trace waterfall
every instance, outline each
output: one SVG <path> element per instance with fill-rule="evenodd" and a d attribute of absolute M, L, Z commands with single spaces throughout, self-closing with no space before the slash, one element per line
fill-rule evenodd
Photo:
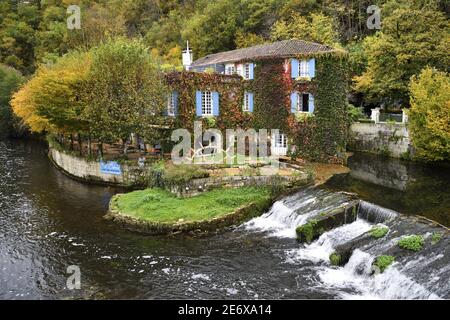
<path fill-rule="evenodd" d="M 362 299 L 439 299 L 439 296 L 431 292 L 423 286 L 404 274 L 399 266 L 395 264 L 386 270 L 384 273 L 372 275 L 372 263 L 375 257 L 370 254 L 357 249 L 355 250 L 348 263 L 342 268 L 328 268 L 319 272 L 319 276 L 322 282 L 327 286 L 341 289 L 344 288 L 350 288 L 358 292 L 352 294 L 340 292 L 341 297 L 345 299 L 353 299 L 357 298 Z"/>
<path fill-rule="evenodd" d="M 358 213 L 358 217 L 362 218 L 370 222 L 375 223 L 380 223 L 398 216 L 398 212 L 376 205 L 365 201 L 361 201 L 359 207 Z"/>
<path fill-rule="evenodd" d="M 287 238 L 296 238 L 296 234 L 295 229 L 300 225 L 304 224 L 308 220 L 313 217 L 338 207 L 343 204 L 349 201 L 350 197 L 347 193 L 331 192 L 314 188 L 308 188 L 274 203 L 271 209 L 266 213 L 259 217 L 253 219 L 243 225 L 246 230 L 267 232 L 271 236 Z"/>

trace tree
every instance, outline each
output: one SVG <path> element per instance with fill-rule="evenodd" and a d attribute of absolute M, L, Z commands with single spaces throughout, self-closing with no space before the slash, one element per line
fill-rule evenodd
<path fill-rule="evenodd" d="M 429 67 L 422 70 L 418 77 L 414 76 L 412 78 L 409 87 L 411 95 L 411 107 L 409 111 L 409 122 L 408 127 L 410 131 L 413 145 L 416 150 L 416 156 L 420 159 L 427 161 L 446 161 L 450 160 L 450 78 L 448 74 Z"/>
<path fill-rule="evenodd" d="M 356 91 L 366 94 L 366 100 L 370 102 L 376 102 L 387 105 L 401 105 L 408 106 L 409 102 L 408 84 L 411 76 L 419 74 L 424 65 L 429 65 L 445 71 L 450 61 L 448 50 L 450 43 L 450 25 L 448 20 L 442 12 L 438 11 L 436 1 L 420 0 L 403 0 L 401 1 L 391 1 L 382 6 L 382 11 L 385 15 L 382 20 L 382 30 L 373 36 L 367 37 L 364 41 L 364 52 L 367 57 L 368 69 L 361 75 L 354 78 Z"/>
<path fill-rule="evenodd" d="M 14 69 L 1 64 L 0 65 L 0 136 L 10 135 L 15 134 L 18 128 L 17 121 L 12 112 L 10 104 L 10 100 L 13 93 L 20 85 L 24 80 L 24 79 L 21 73 Z"/>
<path fill-rule="evenodd" d="M 332 18 L 319 13 L 319 14 L 312 13 L 307 16 L 303 16 L 297 13 L 293 13 L 288 19 L 277 21 L 272 28 L 271 39 L 275 41 L 279 40 L 283 40 L 296 38 L 308 41 L 316 42 L 333 46 L 337 46 L 338 35 L 334 27 L 334 23 Z"/>
<path fill-rule="evenodd" d="M 92 135 L 101 142 L 122 140 L 125 153 L 127 149 L 127 140 L 132 133 L 142 135 L 149 140 L 153 138 L 152 133 L 155 133 L 158 126 L 162 121 L 162 111 L 167 101 L 167 90 L 163 81 L 162 75 L 157 68 L 156 64 L 152 63 L 152 57 L 145 46 L 141 42 L 122 39 L 108 41 L 92 50 L 92 62 L 84 92 L 84 97 L 89 103 L 83 114 L 85 120 L 89 122 Z"/>
<path fill-rule="evenodd" d="M 78 52 L 73 52 L 58 59 L 54 65 L 45 66 L 41 66 L 35 76 L 27 83 L 13 97 L 12 104 L 15 114 L 22 118 L 25 123 L 29 126 L 31 131 L 36 132 L 50 131 L 65 134 L 70 134 L 87 130 L 87 123 L 81 117 L 86 101 L 82 99 L 80 93 L 84 82 L 85 82 L 90 63 L 90 57 L 88 53 Z"/>

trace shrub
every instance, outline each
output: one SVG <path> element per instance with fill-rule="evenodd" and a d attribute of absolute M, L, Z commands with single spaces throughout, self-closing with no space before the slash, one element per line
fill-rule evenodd
<path fill-rule="evenodd" d="M 376 226 L 372 228 L 370 232 L 371 236 L 377 239 L 378 239 L 383 237 L 388 233 L 389 229 L 388 227 L 380 226 Z"/>
<path fill-rule="evenodd" d="M 209 172 L 198 165 L 188 165 L 185 164 L 181 165 L 170 165 L 166 166 L 164 176 L 164 183 L 169 186 L 186 184 L 188 182 L 193 179 L 204 178 L 209 177 Z"/>
<path fill-rule="evenodd" d="M 349 118 L 352 122 L 355 122 L 359 120 L 359 119 L 363 119 L 365 116 L 364 111 L 363 113 L 363 108 L 359 107 L 356 107 L 351 104 L 347 104 L 347 111 Z"/>
<path fill-rule="evenodd" d="M 410 235 L 399 240 L 398 243 L 399 247 L 405 249 L 413 251 L 420 251 L 423 247 L 424 242 L 424 238 L 422 236 L 418 235 Z"/>
<path fill-rule="evenodd" d="M 416 157 L 426 161 L 444 161 L 450 159 L 450 123 L 448 120 L 450 117 L 450 79 L 447 73 L 437 71 L 428 67 L 420 73 L 419 77 L 413 77 L 410 83 L 411 103 L 411 107 L 409 111 L 409 122 L 408 127 L 410 130 L 412 143 L 416 150 Z"/>
<path fill-rule="evenodd" d="M 385 269 L 394 262 L 395 258 L 396 257 L 386 255 L 382 255 L 378 257 L 377 257 L 374 262 L 373 265 L 379 268 L 379 269 L 381 273 L 384 272 Z"/>

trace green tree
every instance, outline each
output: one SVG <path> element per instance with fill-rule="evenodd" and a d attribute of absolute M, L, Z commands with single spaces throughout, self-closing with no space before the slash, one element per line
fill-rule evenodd
<path fill-rule="evenodd" d="M 416 150 L 416 156 L 420 159 L 427 161 L 446 161 L 450 160 L 450 78 L 448 73 L 438 71 L 429 67 L 423 69 L 419 76 L 413 76 L 409 87 L 411 95 L 411 107 L 409 111 L 409 122 L 408 127 L 411 133 L 412 143 Z"/>
<path fill-rule="evenodd" d="M 150 142 L 163 120 L 162 111 L 167 101 L 167 91 L 162 75 L 152 61 L 152 57 L 145 46 L 141 42 L 122 39 L 108 41 L 92 50 L 92 63 L 84 91 L 85 99 L 90 102 L 83 115 L 90 125 L 91 132 L 95 138 L 102 142 L 122 140 L 125 153 L 128 147 L 126 142 L 132 133 L 142 135 Z"/>
<path fill-rule="evenodd" d="M 271 39 L 274 40 L 283 40 L 296 38 L 299 39 L 316 42 L 333 46 L 337 46 L 338 34 L 334 28 L 334 23 L 332 18 L 319 13 L 320 14 L 312 13 L 307 16 L 303 16 L 297 13 L 293 13 L 288 19 L 277 21 L 272 28 Z"/>
<path fill-rule="evenodd" d="M 367 101 L 381 103 L 388 105 L 408 105 L 409 101 L 408 83 L 411 76 L 419 74 L 424 65 L 429 65 L 445 71 L 450 61 L 448 50 L 450 46 L 450 23 L 443 13 L 438 10 L 437 1 L 421 0 L 402 0 L 400 1 L 390 1 L 382 7 L 382 30 L 373 36 L 367 37 L 364 41 L 364 52 L 367 57 L 367 68 L 363 74 L 354 78 L 356 91 L 365 94 Z"/>
<path fill-rule="evenodd" d="M 10 102 L 11 97 L 14 91 L 17 90 L 20 85 L 24 80 L 24 79 L 20 72 L 4 65 L 0 64 L 0 136 L 7 136 L 12 135 L 17 133 L 19 127 L 18 122 L 16 118 L 13 114 L 11 109 Z"/>

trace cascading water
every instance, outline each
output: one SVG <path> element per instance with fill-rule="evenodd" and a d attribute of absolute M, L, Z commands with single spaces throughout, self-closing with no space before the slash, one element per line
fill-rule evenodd
<path fill-rule="evenodd" d="M 358 212 L 359 217 L 374 223 L 380 223 L 398 216 L 398 213 L 394 211 L 365 201 L 361 201 Z"/>
<path fill-rule="evenodd" d="M 276 202 L 268 212 L 246 223 L 243 227 L 248 230 L 268 232 L 269 235 L 278 237 L 295 238 L 296 234 L 295 230 L 297 226 L 304 224 L 307 220 L 324 212 L 329 211 L 349 201 L 350 195 L 343 193 L 331 192 L 315 188 L 308 188 Z"/>
<path fill-rule="evenodd" d="M 373 263 L 377 256 L 384 253 L 397 248 L 397 243 L 403 232 L 424 231 L 424 226 L 419 227 L 413 223 L 406 226 L 402 219 L 397 219 L 399 213 L 361 200 L 359 207 L 357 220 L 353 222 L 324 233 L 315 241 L 310 244 L 299 244 L 297 249 L 285 249 L 284 254 L 286 263 L 293 264 L 300 266 L 308 261 L 314 265 L 308 267 L 315 272 L 313 287 L 317 290 L 332 292 L 344 299 L 350 298 L 375 299 L 433 299 L 446 298 L 450 293 L 450 285 L 448 281 L 450 274 L 450 268 L 445 261 L 441 261 L 447 252 L 446 245 L 442 244 L 439 249 L 443 254 L 424 251 L 419 254 L 400 254 L 395 262 L 381 274 L 374 273 Z M 297 226 L 305 223 L 322 212 L 326 212 L 342 205 L 350 200 L 349 195 L 342 193 L 334 193 L 314 188 L 310 188 L 275 203 L 269 212 L 244 224 L 245 230 L 265 232 L 268 237 L 295 238 L 295 230 Z M 375 239 L 371 238 L 353 251 L 348 262 L 343 267 L 331 266 L 329 260 L 330 254 L 335 251 L 336 247 L 362 237 L 376 224 L 385 223 L 395 230 L 383 239 Z M 306 282 L 311 279 L 307 279 L 297 280 Z"/>

